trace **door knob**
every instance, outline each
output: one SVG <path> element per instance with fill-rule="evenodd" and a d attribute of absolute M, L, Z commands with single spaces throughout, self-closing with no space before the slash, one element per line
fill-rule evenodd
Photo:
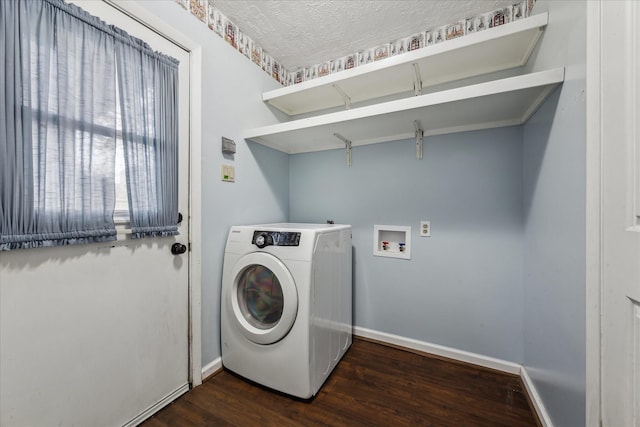
<path fill-rule="evenodd" d="M 171 247 L 171 253 L 175 255 L 177 255 L 185 253 L 187 251 L 187 247 L 184 245 L 180 243 L 174 243 Z"/>

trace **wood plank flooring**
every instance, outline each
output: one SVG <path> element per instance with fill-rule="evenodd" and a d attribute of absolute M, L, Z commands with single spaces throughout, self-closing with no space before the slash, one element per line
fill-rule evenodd
<path fill-rule="evenodd" d="M 225 370 L 212 377 L 171 404 L 145 422 L 144 427 L 219 426 L 484 426 L 498 427 L 540 426 L 539 422 L 533 413 L 519 377 L 431 356 L 414 353 L 357 338 L 340 363 L 315 397 L 308 401 L 295 399 L 251 383 Z"/>

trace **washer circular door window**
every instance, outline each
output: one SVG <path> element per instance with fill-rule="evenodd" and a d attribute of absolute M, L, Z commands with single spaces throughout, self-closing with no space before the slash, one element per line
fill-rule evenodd
<path fill-rule="evenodd" d="M 259 344 L 269 344 L 279 341 L 289 332 L 296 318 L 298 305 L 298 298 L 294 280 L 290 272 L 280 260 L 269 254 L 260 252 L 245 255 L 236 263 L 232 274 L 234 278 L 233 289 L 229 296 L 234 318 L 240 327 L 241 333 L 250 340 Z"/>

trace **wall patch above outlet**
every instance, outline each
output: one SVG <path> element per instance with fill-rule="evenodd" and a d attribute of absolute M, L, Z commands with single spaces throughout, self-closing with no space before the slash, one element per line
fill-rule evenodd
<path fill-rule="evenodd" d="M 236 145 L 234 141 L 228 138 L 224 137 L 222 137 L 222 152 L 228 154 L 232 154 L 236 153 Z"/>

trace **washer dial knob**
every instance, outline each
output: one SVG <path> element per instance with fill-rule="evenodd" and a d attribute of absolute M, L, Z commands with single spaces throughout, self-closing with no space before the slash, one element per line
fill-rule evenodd
<path fill-rule="evenodd" d="M 258 235 L 255 239 L 255 243 L 258 248 L 263 248 L 268 245 L 273 245 L 273 240 L 271 236 L 267 233 L 263 233 Z"/>

